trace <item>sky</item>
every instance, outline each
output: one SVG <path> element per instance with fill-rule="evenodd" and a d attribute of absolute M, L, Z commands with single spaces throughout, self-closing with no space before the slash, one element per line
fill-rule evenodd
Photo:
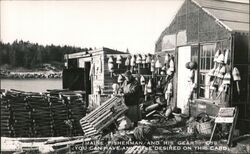
<path fill-rule="evenodd" d="M 139 1 L 120 1 L 111 0 L 107 1 L 103 0 L 95 1 L 18 1 L 13 1 L 1 1 L 1 41 L 6 42 L 12 42 L 17 39 L 41 44 L 70 45 L 80 47 L 88 47 L 97 48 L 106 47 L 119 50 L 124 51 L 128 48 L 131 53 L 154 52 L 155 43 L 161 33 L 169 24 L 174 17 L 184 0 Z"/>
<path fill-rule="evenodd" d="M 56 1 L 43 1 L 45 0 L 33 1 L 6 0 L 4 1 L 0 1 L 1 14 L 0 15 L 1 19 L 0 36 L 1 41 L 10 43 L 17 39 L 45 45 L 49 44 L 60 45 L 69 45 L 79 47 L 97 48 L 106 47 L 119 50 L 124 52 L 128 48 L 131 53 L 143 53 L 154 52 L 155 43 L 161 33 L 170 23 L 181 6 L 184 0 L 138 0 L 134 1 L 128 0 L 91 0 L 80 0 L 70 1 L 66 0 Z M 247 0 L 239 0 L 242 1 L 249 1 Z"/>

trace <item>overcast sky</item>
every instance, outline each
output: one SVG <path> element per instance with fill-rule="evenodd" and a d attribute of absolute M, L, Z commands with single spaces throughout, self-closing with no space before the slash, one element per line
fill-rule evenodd
<path fill-rule="evenodd" d="M 184 0 L 161 0 L 155 1 L 151 0 L 131 1 L 116 1 L 112 0 L 108 1 L 103 0 L 93 1 L 88 1 L 84 0 L 80 1 L 0 1 L 1 13 L 1 40 L 4 42 L 12 42 L 17 39 L 41 44 L 70 45 L 81 47 L 90 47 L 95 48 L 106 47 L 124 51 L 128 48 L 132 53 L 139 52 L 153 52 L 155 43 L 161 33 L 169 24 L 180 7 Z"/>

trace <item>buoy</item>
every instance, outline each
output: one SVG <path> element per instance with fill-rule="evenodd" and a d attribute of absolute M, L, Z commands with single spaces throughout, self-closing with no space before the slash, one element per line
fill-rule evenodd
<path fill-rule="evenodd" d="M 230 85 L 231 76 L 230 73 L 226 73 L 224 76 L 222 84 L 227 85 L 225 84 Z"/>
<path fill-rule="evenodd" d="M 139 64 L 143 63 L 142 62 L 142 59 L 140 54 L 138 55 L 137 55 L 136 59 L 136 63 Z"/>
<path fill-rule="evenodd" d="M 214 58 L 214 62 L 217 62 L 217 59 L 221 53 L 221 50 L 219 48 L 215 54 Z"/>
<path fill-rule="evenodd" d="M 145 85 L 145 80 L 144 76 L 141 76 L 140 81 L 141 85 Z"/>
<path fill-rule="evenodd" d="M 117 65 L 118 63 L 118 68 L 119 68 L 121 63 L 123 62 L 121 61 L 122 59 L 120 55 L 117 55 L 116 60 Z"/>
<path fill-rule="evenodd" d="M 160 69 L 162 66 L 159 60 L 160 59 L 157 59 L 155 65 L 156 69 L 157 67 L 158 74 L 160 74 Z"/>
<path fill-rule="evenodd" d="M 240 93 L 239 81 L 241 80 L 241 79 L 239 70 L 235 67 L 234 66 L 232 73 L 233 79 L 236 83 L 237 87 L 237 91 L 239 95 Z"/>
<path fill-rule="evenodd" d="M 123 81 L 123 77 L 120 73 L 117 80 L 118 83 L 122 83 Z"/>
<path fill-rule="evenodd" d="M 108 63 L 108 67 L 110 72 L 113 72 L 114 64 L 112 63 Z"/>
<path fill-rule="evenodd" d="M 174 71 L 174 62 L 171 58 L 169 65 L 169 67 L 170 71 Z"/>
<path fill-rule="evenodd" d="M 156 69 L 157 68 L 161 68 L 162 66 L 159 60 L 158 58 L 155 64 Z"/>
<path fill-rule="evenodd" d="M 130 64 L 130 59 L 131 58 L 127 57 L 125 62 L 125 66 L 129 66 Z"/>
<path fill-rule="evenodd" d="M 167 64 L 168 64 L 170 59 L 170 55 L 167 53 L 166 52 L 164 63 Z"/>
<path fill-rule="evenodd" d="M 113 93 L 116 94 L 118 93 L 119 85 L 116 83 L 115 82 L 112 86 L 113 90 Z"/>
<path fill-rule="evenodd" d="M 225 66 L 222 66 L 219 71 L 217 75 L 218 78 L 223 79 L 225 72 L 226 74 L 226 70 Z"/>
<path fill-rule="evenodd" d="M 130 61 L 131 71 L 132 73 L 134 70 L 135 62 L 135 58 L 133 54 L 132 57 Z"/>
<path fill-rule="evenodd" d="M 112 56 L 110 56 L 108 60 L 108 63 L 113 63 L 114 62 Z"/>
<path fill-rule="evenodd" d="M 146 63 L 150 64 L 151 62 L 151 56 L 149 54 L 146 58 Z"/>
<path fill-rule="evenodd" d="M 147 85 L 147 93 L 152 93 L 152 82 L 150 78 Z"/>
<path fill-rule="evenodd" d="M 130 63 L 131 66 L 135 66 L 135 58 L 136 57 L 132 56 Z"/>
<path fill-rule="evenodd" d="M 222 54 L 221 53 L 217 59 L 217 63 L 222 64 L 224 63 L 224 55 Z"/>
<path fill-rule="evenodd" d="M 229 49 L 227 49 L 225 50 L 224 63 L 227 64 L 228 63 L 229 53 Z"/>

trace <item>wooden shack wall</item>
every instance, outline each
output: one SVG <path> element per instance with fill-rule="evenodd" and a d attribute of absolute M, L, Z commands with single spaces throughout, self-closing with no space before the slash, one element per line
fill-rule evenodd
<path fill-rule="evenodd" d="M 93 53 L 92 56 L 92 61 L 94 65 L 94 67 L 92 67 L 93 71 L 92 80 L 91 79 L 92 85 L 92 94 L 98 94 L 100 90 L 103 91 L 104 85 L 104 78 L 105 80 L 104 75 L 105 72 L 104 67 L 104 52 L 102 51 L 98 51 L 100 52 Z"/>
<path fill-rule="evenodd" d="M 186 34 L 187 40 L 186 44 L 190 44 L 206 42 L 215 42 L 223 40 L 229 39 L 231 35 L 223 26 L 218 23 L 216 23 L 216 21 L 213 17 L 209 15 L 203 10 L 195 4 L 189 0 L 186 0 L 181 7 L 177 13 L 175 17 L 169 26 L 162 33 L 156 43 L 155 48 L 155 52 L 161 52 L 162 50 L 162 40 L 165 35 L 169 35 L 173 34 L 177 35 L 178 32 L 182 31 L 186 31 Z"/>
<path fill-rule="evenodd" d="M 239 107 L 240 112 L 239 113 L 239 120 L 238 125 L 245 130 L 250 130 L 250 64 L 249 35 L 247 35 L 236 33 L 237 34 L 233 35 L 234 42 L 233 49 L 234 47 L 233 62 L 233 67 L 234 67 L 238 68 L 241 77 L 241 81 L 239 81 L 240 89 L 240 96 L 238 93 L 236 87 L 236 82 L 233 82 L 232 89 L 233 87 L 232 96 L 232 100 L 231 105 Z"/>

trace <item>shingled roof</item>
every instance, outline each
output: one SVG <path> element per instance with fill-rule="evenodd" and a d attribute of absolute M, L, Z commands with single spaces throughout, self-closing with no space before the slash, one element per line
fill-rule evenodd
<path fill-rule="evenodd" d="M 230 31 L 235 32 L 244 32 L 249 33 L 249 3 L 245 3 L 233 1 L 219 0 L 190 0 L 200 7 L 207 13 L 213 17 L 214 17 L 217 22 L 218 22 Z"/>

